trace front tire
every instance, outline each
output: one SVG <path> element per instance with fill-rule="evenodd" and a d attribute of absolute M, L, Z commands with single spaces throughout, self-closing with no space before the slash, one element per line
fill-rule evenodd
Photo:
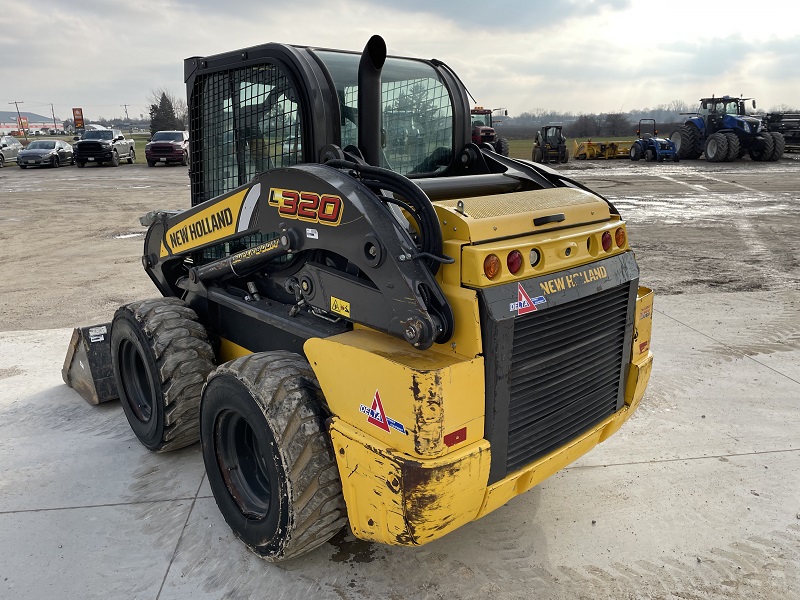
<path fill-rule="evenodd" d="M 0 168 L 3 168 L 5 165 L 5 160 L 2 154 L 0 154 Z"/>
<path fill-rule="evenodd" d="M 188 153 L 184 151 L 181 162 L 180 164 L 183 166 L 188 166 Z"/>
<path fill-rule="evenodd" d="M 135 150 L 131 148 L 129 155 L 127 159 L 127 163 L 132 165 L 135 161 L 136 156 L 135 154 Z"/>
<path fill-rule="evenodd" d="M 499 136 L 495 143 L 495 148 L 497 153 L 503 156 L 509 156 L 510 147 L 509 143 L 507 139 Z"/>
<path fill-rule="evenodd" d="M 53 168 L 57 168 L 60 167 L 60 161 L 58 156 L 54 156 L 52 162 L 52 166 Z"/>
<path fill-rule="evenodd" d="M 86 161 L 76 161 L 76 164 L 78 168 L 84 168 L 86 163 L 84 162 Z"/>
<path fill-rule="evenodd" d="M 736 134 L 732 133 L 726 133 L 725 135 L 727 142 L 728 146 L 727 155 L 726 161 L 730 162 L 735 160 L 739 158 L 740 148 L 740 142 Z"/>
<path fill-rule="evenodd" d="M 769 132 L 769 134 L 773 139 L 773 151 L 769 160 L 773 161 L 777 161 L 781 159 L 784 153 L 786 144 L 784 136 L 778 132 Z"/>
<path fill-rule="evenodd" d="M 259 555 L 270 561 L 278 561 L 298 556 L 319 547 L 339 531 L 346 524 L 346 511 L 336 462 L 328 436 L 323 429 L 323 396 L 308 362 L 298 355 L 283 350 L 250 355 L 221 365 L 213 372 L 204 388 L 201 409 L 201 436 L 205 466 L 214 497 L 226 521 L 237 536 Z"/>
<path fill-rule="evenodd" d="M 641 160 L 642 156 L 642 152 L 641 145 L 635 142 L 630 149 L 630 157 L 632 161 L 637 161 Z"/>
<path fill-rule="evenodd" d="M 110 164 L 114 167 L 118 167 L 120 164 L 120 159 L 117 150 L 112 151 L 112 156 Z"/>
<path fill-rule="evenodd" d="M 765 132 L 762 134 L 758 134 L 754 144 L 749 151 L 752 160 L 757 161 L 766 161 L 770 160 L 774 152 L 774 140 L 769 132 Z"/>
<path fill-rule="evenodd" d="M 155 452 L 169 451 L 190 445 L 199 439 L 199 409 L 202 386 L 214 366 L 214 356 L 205 328 L 198 320 L 197 314 L 178 298 L 160 298 L 124 305 L 117 310 L 112 323 L 111 346 L 113 371 L 121 403 L 131 428 L 144 446 Z"/>
<path fill-rule="evenodd" d="M 533 151 L 533 157 L 532 155 L 533 162 L 538 163 L 542 163 L 544 162 L 543 157 L 543 151 L 541 147 L 535 147 Z"/>

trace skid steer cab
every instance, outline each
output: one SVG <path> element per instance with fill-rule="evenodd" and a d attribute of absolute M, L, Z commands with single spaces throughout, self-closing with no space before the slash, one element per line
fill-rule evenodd
<path fill-rule="evenodd" d="M 110 350 L 117 391 L 131 427 L 146 448 L 160 453 L 200 441 L 209 481 L 220 510 L 236 535 L 269 561 L 291 558 L 320 546 L 347 524 L 359 539 L 410 546 L 428 543 L 498 508 L 567 465 L 613 434 L 638 406 L 649 377 L 652 293 L 642 286 L 621 215 L 604 198 L 547 167 L 509 158 L 472 142 L 468 97 L 458 77 L 441 61 L 386 56 L 385 42 L 375 35 L 359 53 L 273 43 L 185 61 L 191 142 L 190 165 L 192 208 L 181 212 L 155 211 L 149 215 L 142 264 L 162 297 L 131 303 L 117 310 L 110 327 Z"/>

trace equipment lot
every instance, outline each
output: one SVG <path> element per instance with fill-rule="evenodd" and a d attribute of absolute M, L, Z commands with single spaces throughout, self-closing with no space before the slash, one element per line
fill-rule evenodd
<path fill-rule="evenodd" d="M 109 321 L 118 304 L 157 295 L 139 262 L 144 231 L 137 218 L 151 209 L 189 207 L 186 168 L 150 169 L 136 164 L 119 169 L 0 170 L 0 225 L 3 308 L 0 312 L 0 598 L 252 598 L 488 598 L 787 598 L 800 596 L 800 401 L 800 251 L 795 243 L 800 215 L 800 160 L 785 159 L 777 163 L 695 161 L 656 165 L 626 161 L 569 163 L 560 168 L 611 199 L 628 222 L 630 239 L 642 271 L 641 282 L 656 291 L 653 339 L 654 371 L 641 408 L 619 433 L 577 463 L 483 519 L 422 548 L 404 549 L 373 545 L 340 536 L 308 556 L 275 566 L 253 556 L 231 533 L 214 505 L 197 445 L 165 456 L 148 453 L 135 439 L 116 401 L 93 408 L 62 382 L 60 373 L 72 327 Z"/>

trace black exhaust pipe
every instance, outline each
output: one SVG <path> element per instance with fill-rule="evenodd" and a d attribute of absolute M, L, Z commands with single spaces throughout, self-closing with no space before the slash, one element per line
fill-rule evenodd
<path fill-rule="evenodd" d="M 378 35 L 373 35 L 366 44 L 360 60 L 358 74 L 358 146 L 366 162 L 373 166 L 381 166 L 381 124 L 382 118 L 381 79 L 381 71 L 386 59 L 387 54 L 385 41 Z"/>

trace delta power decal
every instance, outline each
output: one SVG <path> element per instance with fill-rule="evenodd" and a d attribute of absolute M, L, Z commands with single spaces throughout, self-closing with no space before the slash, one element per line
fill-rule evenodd
<path fill-rule="evenodd" d="M 387 432 L 391 432 L 391 428 L 401 433 L 408 434 L 403 424 L 386 416 L 380 397 L 378 389 L 375 391 L 371 408 L 363 404 L 360 405 L 360 411 L 368 417 L 367 422 L 374 425 Z"/>
<path fill-rule="evenodd" d="M 517 315 L 522 315 L 537 311 L 537 305 L 546 303 L 546 300 L 544 296 L 540 296 L 533 298 L 526 292 L 521 283 L 518 283 L 518 301 L 510 303 L 510 311 L 512 312 L 516 311 Z"/>

